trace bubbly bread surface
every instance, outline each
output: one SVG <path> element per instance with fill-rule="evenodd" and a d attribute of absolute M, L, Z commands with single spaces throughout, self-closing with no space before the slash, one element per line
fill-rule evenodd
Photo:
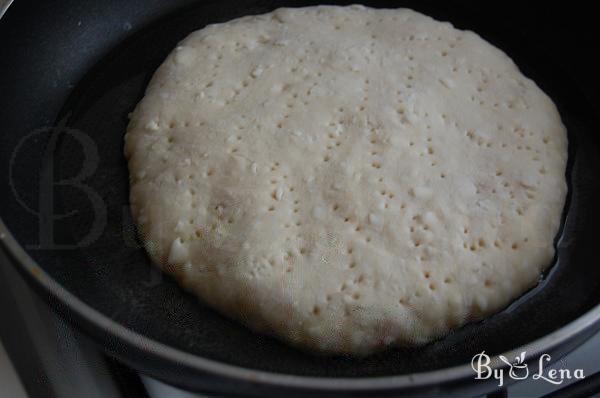
<path fill-rule="evenodd" d="M 554 256 L 553 241 L 558 230 L 566 194 L 567 135 L 553 102 L 500 51 L 472 32 L 459 30 L 408 9 L 378 10 L 357 6 L 343 7 L 321 6 L 295 9 L 279 9 L 270 14 L 246 17 L 195 31 L 179 44 L 157 71 L 130 120 L 125 147 L 131 178 L 131 207 L 145 247 L 155 263 L 208 305 L 256 330 L 269 333 L 300 347 L 327 352 L 366 354 L 392 345 L 417 345 L 436 339 L 469 321 L 481 319 L 499 310 L 535 284 Z"/>

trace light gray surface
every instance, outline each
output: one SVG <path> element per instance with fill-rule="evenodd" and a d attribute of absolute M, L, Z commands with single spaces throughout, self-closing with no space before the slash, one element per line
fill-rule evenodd
<path fill-rule="evenodd" d="M 0 18 L 1 18 L 5 11 L 6 11 L 13 1 L 14 0 L 0 0 Z"/>
<path fill-rule="evenodd" d="M 15 398 L 27 398 L 27 395 L 23 386 L 1 341 L 0 342 L 0 398 L 8 397 Z M 12 2 L 12 0 L 0 0 L 0 19 Z"/>
<path fill-rule="evenodd" d="M 170 386 L 164 383 L 158 381 L 154 379 L 148 377 L 142 376 L 141 378 L 144 385 L 150 398 L 198 398 L 209 397 L 209 395 L 204 395 L 187 392 Z M 210 395 L 211 398 L 217 395 Z"/>
<path fill-rule="evenodd" d="M 2 317 L 0 324 L 0 338 L 10 356 L 15 368 L 20 376 L 26 391 L 33 397 L 61 398 L 66 397 L 109 398 L 121 396 L 109 372 L 104 357 L 85 337 L 75 332 L 60 318 L 53 313 L 31 290 L 0 250 L 0 313 Z M 0 383 L 0 398 L 4 398 L 2 388 Z"/>
<path fill-rule="evenodd" d="M 0 343 L 0 397 L 15 398 L 27 398 L 27 395 L 21 382 L 1 342 Z"/>

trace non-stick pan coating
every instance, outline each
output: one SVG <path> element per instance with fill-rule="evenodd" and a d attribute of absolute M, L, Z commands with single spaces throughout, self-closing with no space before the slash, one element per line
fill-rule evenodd
<path fill-rule="evenodd" d="M 69 291 L 94 308 L 135 331 L 162 343 L 204 357 L 248 368 L 299 375 L 362 377 L 414 373 L 464 364 L 477 352 L 499 353 L 526 344 L 572 321 L 600 301 L 600 268 L 593 260 L 598 246 L 595 241 L 600 218 L 600 171 L 598 143 L 589 118 L 593 111 L 566 75 L 532 48 L 489 25 L 485 19 L 471 20 L 462 8 L 436 7 L 429 3 L 371 2 L 376 6 L 396 7 L 403 5 L 476 31 L 503 50 L 555 100 L 569 132 L 569 200 L 564 231 L 558 243 L 557 261 L 540 285 L 506 310 L 482 322 L 469 325 L 439 341 L 417 349 L 396 349 L 362 359 L 321 357 L 298 351 L 267 336 L 255 334 L 209 309 L 181 290 L 172 279 L 157 273 L 136 241 L 128 205 L 128 171 L 122 154 L 127 115 L 141 98 L 150 76 L 181 38 L 209 23 L 225 21 L 243 15 L 267 12 L 279 6 L 309 4 L 296 2 L 256 1 L 252 2 L 218 1 L 205 2 L 179 1 L 107 1 L 100 5 L 92 1 L 67 1 L 45 4 L 17 0 L 0 29 L 2 40 L 8 32 L 21 32 L 0 50 L 0 120 L 2 128 L 0 142 L 0 217 L 39 265 Z M 31 213 L 45 207 L 51 195 L 53 213 L 66 215 L 53 221 L 53 237 L 48 237 L 49 228 L 40 232 L 39 216 Z M 39 175 L 46 176 L 53 170 L 55 185 L 40 197 Z M 71 247 L 89 234 L 91 229 L 100 233 L 83 247 Z M 17 26 L 19 16 L 29 23 L 27 28 Z M 90 168 L 81 173 L 84 163 Z"/>

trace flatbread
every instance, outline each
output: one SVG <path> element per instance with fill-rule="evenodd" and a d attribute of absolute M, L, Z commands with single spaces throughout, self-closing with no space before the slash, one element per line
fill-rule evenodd
<path fill-rule="evenodd" d="M 418 345 L 437 339 L 469 321 L 478 320 L 498 311 L 538 282 L 541 272 L 551 264 L 566 193 L 565 171 L 567 156 L 567 134 L 553 102 L 500 51 L 476 35 L 407 9 L 379 10 L 357 6 L 343 7 L 323 6 L 282 10 L 209 26 L 185 38 L 157 71 L 130 120 L 125 149 L 131 176 L 131 207 L 146 248 L 154 262 L 207 304 L 255 330 L 270 333 L 299 347 L 326 352 L 365 354 L 393 345 Z"/>

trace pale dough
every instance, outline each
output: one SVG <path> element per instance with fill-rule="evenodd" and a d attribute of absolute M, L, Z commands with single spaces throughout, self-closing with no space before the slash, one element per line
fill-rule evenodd
<path fill-rule="evenodd" d="M 283 10 L 209 26 L 185 38 L 156 72 L 143 99 L 131 115 L 125 149 L 131 171 L 131 209 L 151 259 L 208 305 L 256 330 L 267 332 L 300 347 L 321 351 L 364 354 L 392 345 L 417 345 L 436 339 L 469 321 L 481 319 L 497 311 L 537 283 L 542 271 L 551 264 L 566 193 L 567 136 L 553 102 L 500 51 L 472 32 L 459 30 L 408 9 L 378 10 L 359 6 L 341 7 L 323 6 Z"/>

